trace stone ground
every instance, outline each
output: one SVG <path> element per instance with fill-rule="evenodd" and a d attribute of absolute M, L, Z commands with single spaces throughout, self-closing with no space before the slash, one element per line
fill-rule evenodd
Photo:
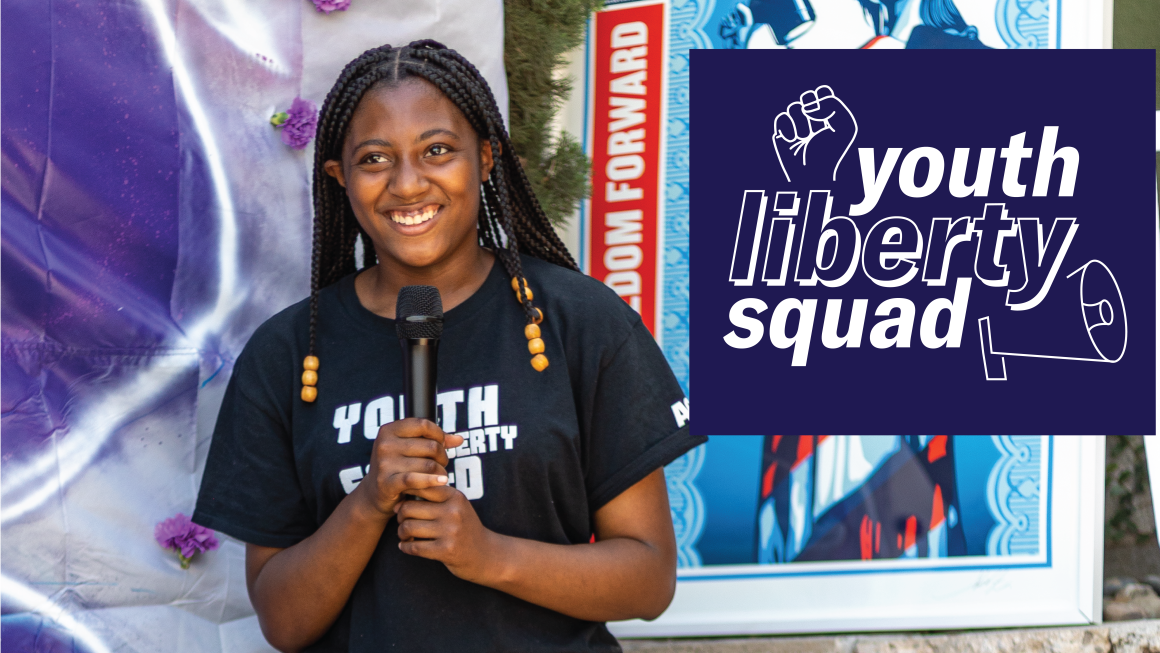
<path fill-rule="evenodd" d="M 654 653 L 1160 653 L 1160 620 L 1142 620 L 1082 627 L 977 631 L 933 634 L 891 634 L 796 637 L 769 637 L 659 640 L 621 640 L 625 652 Z"/>
<path fill-rule="evenodd" d="M 1104 622 L 1116 622 L 1149 619 L 1160 619 L 1160 599 L 1155 590 L 1160 587 L 1160 576 L 1148 575 L 1140 582 L 1130 578 L 1113 578 L 1105 580 L 1103 610 Z"/>

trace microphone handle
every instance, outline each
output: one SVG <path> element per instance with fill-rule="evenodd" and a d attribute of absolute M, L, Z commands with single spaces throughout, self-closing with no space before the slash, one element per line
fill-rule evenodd
<path fill-rule="evenodd" d="M 403 414 L 408 417 L 417 417 L 435 422 L 438 338 L 400 338 L 400 344 L 403 350 L 404 372 L 404 397 Z M 422 497 L 411 495 L 409 499 L 423 501 Z"/>
<path fill-rule="evenodd" d="M 399 340 L 403 350 L 404 370 L 404 416 L 417 417 L 436 422 L 436 388 L 438 339 L 430 338 L 407 338 Z"/>

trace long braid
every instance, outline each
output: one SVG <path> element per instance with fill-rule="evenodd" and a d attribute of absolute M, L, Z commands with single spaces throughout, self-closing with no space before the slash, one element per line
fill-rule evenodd
<path fill-rule="evenodd" d="M 481 183 L 479 223 L 480 245 L 492 250 L 513 280 L 517 298 L 530 325 L 538 325 L 544 314 L 535 306 L 528 285 L 514 281 L 525 279 L 519 252 L 574 270 L 580 269 L 544 213 L 515 152 L 490 86 L 475 66 L 458 53 L 433 40 L 419 40 L 399 49 L 386 45 L 368 50 L 346 65 L 324 101 L 318 124 L 313 174 L 314 222 L 311 261 L 311 278 L 309 354 L 305 363 L 306 370 L 318 370 L 317 320 L 319 291 L 356 271 L 355 245 L 361 238 L 365 268 L 378 261 L 370 236 L 360 228 L 343 187 L 324 170 L 327 160 L 342 160 L 343 144 L 359 102 L 375 86 L 396 84 L 409 77 L 422 78 L 440 90 L 464 115 L 480 137 L 491 144 L 494 166 L 488 178 Z M 303 400 L 313 401 L 317 393 L 314 387 L 303 387 Z M 538 327 L 528 326 L 528 338 L 539 334 Z M 307 371 L 303 377 L 304 386 L 314 386 L 307 382 Z"/>

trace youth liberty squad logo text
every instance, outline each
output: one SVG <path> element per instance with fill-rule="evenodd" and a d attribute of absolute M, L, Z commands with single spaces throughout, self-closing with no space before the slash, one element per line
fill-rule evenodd
<path fill-rule="evenodd" d="M 772 307 L 759 296 L 736 300 L 728 312 L 732 330 L 722 336 L 727 346 L 738 350 L 767 345 L 792 350 L 791 367 L 807 367 L 815 342 L 828 349 L 959 348 L 977 332 L 983 377 L 991 381 L 1008 380 L 1007 357 L 1038 358 L 1116 364 L 1127 351 L 1128 325 L 1125 301 L 1111 268 L 1099 259 L 1072 261 L 1067 254 L 1081 233 L 1079 217 L 1014 215 L 1006 202 L 989 198 L 1072 197 L 1079 173 L 1081 154 L 1077 148 L 1061 144 L 1061 126 L 1046 124 L 1039 129 L 1008 135 L 1005 147 L 957 143 L 951 156 L 936 147 L 856 147 L 860 127 L 853 111 L 828 84 L 805 91 L 776 116 L 772 145 L 780 173 L 794 191 L 747 190 L 743 193 L 728 281 L 735 286 L 784 286 L 842 288 L 857 275 L 897 295 L 870 305 L 870 299 L 844 296 L 828 299 L 784 297 Z M 1057 294 L 1072 307 L 1077 328 L 1081 322 L 1087 338 L 1066 351 L 1018 351 L 1002 345 L 1004 315 L 1032 310 Z M 906 215 L 876 215 L 877 204 L 888 184 L 896 184 L 906 198 L 925 198 L 944 187 L 955 198 L 980 198 L 977 211 L 967 216 L 933 217 L 925 230 Z M 966 316 L 973 292 L 1005 292 L 1005 314 L 980 316 L 967 330 Z M 861 176 L 861 197 L 841 197 L 831 190 L 842 165 L 857 165 Z M 946 295 L 920 306 L 906 296 L 908 287 L 947 287 Z M 947 278 L 953 259 L 973 260 L 973 275 Z M 843 303 L 849 307 L 842 325 Z"/>

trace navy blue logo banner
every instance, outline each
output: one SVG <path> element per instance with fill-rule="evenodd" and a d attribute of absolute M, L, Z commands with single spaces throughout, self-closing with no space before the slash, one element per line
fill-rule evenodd
<path fill-rule="evenodd" d="M 702 433 L 1156 433 L 1156 290 L 1155 63 L 1152 51 L 973 52 L 741 51 L 693 50 L 691 56 L 690 372 L 702 418 L 693 427 Z"/>

